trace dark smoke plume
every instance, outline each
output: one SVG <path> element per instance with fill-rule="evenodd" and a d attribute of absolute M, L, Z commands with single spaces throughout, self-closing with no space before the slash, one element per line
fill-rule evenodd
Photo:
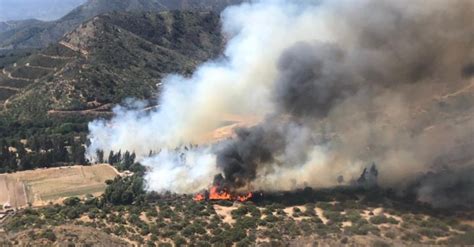
<path fill-rule="evenodd" d="M 415 191 L 418 196 L 419 200 L 431 203 L 436 207 L 462 206 L 471 208 L 474 203 L 474 193 L 472 190 L 474 187 L 474 167 L 466 167 L 455 170 L 449 169 L 441 171 L 437 171 L 436 173 L 429 173 L 421 177 L 411 189 Z"/>
<path fill-rule="evenodd" d="M 315 42 L 314 44 L 304 43 L 300 43 L 295 45 L 283 53 L 278 63 L 278 67 L 280 74 L 275 86 L 275 100 L 281 108 L 282 113 L 289 114 L 299 117 L 309 117 L 318 118 L 325 117 L 332 108 L 341 100 L 350 95 L 356 85 L 351 84 L 350 75 L 344 67 L 344 52 L 334 44 L 330 44 Z"/>
<path fill-rule="evenodd" d="M 151 111 L 115 109 L 116 116 L 111 121 L 95 121 L 89 124 L 91 144 L 87 152 L 93 155 L 96 150 L 134 150 L 143 163 L 150 168 L 146 178 L 151 190 L 192 193 L 208 187 L 217 173 L 216 183 L 229 189 L 288 190 L 307 186 L 326 187 L 352 184 L 369 164 L 376 163 L 378 185 L 401 191 L 411 190 L 422 200 L 438 206 L 466 205 L 472 202 L 474 189 L 467 175 L 474 169 L 474 24 L 473 20 L 474 4 L 473 0 L 306 0 L 259 0 L 226 9 L 222 15 L 223 32 L 228 39 L 223 57 L 200 66 L 192 76 L 169 76 L 163 82 L 159 108 Z M 188 151 L 184 160 L 180 161 L 170 150 L 184 143 L 199 143 L 222 123 L 226 115 L 253 116 L 265 120 L 254 127 L 238 130 L 232 139 Z M 164 150 L 151 157 L 147 157 L 150 150 Z"/>
<path fill-rule="evenodd" d="M 433 96 L 447 94 L 451 90 L 468 85 L 472 72 L 474 45 L 474 23 L 472 19 L 474 11 L 474 1 L 382 1 L 359 1 L 356 6 L 345 1 L 328 3 L 328 10 L 340 19 L 328 23 L 337 38 L 335 42 L 307 41 L 297 43 L 282 53 L 276 66 L 279 74 L 274 86 L 275 115 L 284 116 L 279 120 L 264 121 L 261 125 L 251 128 L 238 130 L 236 138 L 229 141 L 217 155 L 218 167 L 222 169 L 225 183 L 236 188 L 251 184 L 258 184 L 259 171 L 273 169 L 277 167 L 296 167 L 279 158 L 283 154 L 288 155 L 287 146 L 298 140 L 289 138 L 281 126 L 299 125 L 311 130 L 309 134 L 326 133 L 322 138 L 309 137 L 310 141 L 304 141 L 297 156 L 301 164 L 311 161 L 308 154 L 314 146 L 329 146 L 328 154 L 336 160 L 352 163 L 359 162 L 366 164 L 376 161 L 381 171 L 381 184 L 398 188 L 407 188 L 411 181 L 417 181 L 416 191 L 422 199 L 439 206 L 474 203 L 473 163 L 461 169 L 458 163 L 443 163 L 441 170 L 435 161 L 440 157 L 456 155 L 453 150 L 467 146 L 467 160 L 474 159 L 474 145 L 468 142 L 474 132 L 472 117 L 474 106 L 468 103 L 461 109 L 451 102 L 447 101 L 434 102 Z M 453 108 L 446 119 L 442 119 L 441 102 Z M 458 113 L 466 111 L 470 118 L 454 123 Z M 420 109 L 428 113 L 417 113 L 416 108 Z M 442 133 L 447 127 L 452 133 Z M 316 181 L 319 174 L 313 174 Z M 327 165 L 338 167 L 336 163 Z M 434 128 L 431 132 L 425 130 Z"/>

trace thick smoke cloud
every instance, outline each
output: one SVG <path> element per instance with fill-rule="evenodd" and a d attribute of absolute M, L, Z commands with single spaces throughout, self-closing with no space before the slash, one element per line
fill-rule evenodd
<path fill-rule="evenodd" d="M 159 109 L 150 113 L 119 108 L 111 122 L 97 121 L 90 124 L 91 154 L 97 149 L 112 150 L 133 150 L 144 157 L 149 151 L 170 148 L 191 142 L 198 143 L 205 134 L 218 126 L 224 114 L 251 115 L 266 119 L 256 126 L 237 130 L 233 139 L 216 143 L 213 148 L 198 149 L 193 155 L 203 155 L 206 162 L 194 162 L 183 165 L 166 156 L 145 158 L 143 162 L 152 167 L 147 180 L 153 189 L 189 193 L 206 187 L 212 180 L 213 175 L 220 174 L 218 182 L 232 189 L 286 190 L 305 186 L 326 187 L 338 185 L 343 180 L 346 184 L 358 178 L 362 170 L 373 162 L 377 165 L 379 185 L 400 190 L 412 189 L 423 200 L 439 206 L 474 203 L 474 187 L 464 174 L 474 168 L 474 82 L 471 69 L 474 57 L 474 25 L 472 18 L 474 3 L 469 0 L 397 1 L 393 0 L 333 1 L 260 1 L 228 8 L 223 14 L 223 29 L 229 40 L 223 58 L 203 64 L 190 79 L 172 75 L 164 81 L 165 88 Z M 191 176 L 186 182 L 178 178 L 187 170 L 203 170 L 205 175 Z M 156 186 L 163 174 L 170 175 L 168 186 Z"/>
<path fill-rule="evenodd" d="M 344 66 L 344 52 L 334 44 L 317 42 L 313 42 L 313 44 L 303 43 L 299 43 L 290 48 L 283 53 L 278 62 L 279 78 L 276 82 L 275 87 L 276 101 L 281 108 L 282 112 L 301 117 L 308 116 L 318 118 L 325 117 L 332 108 L 341 100 L 347 97 L 353 88 L 350 76 Z"/>
<path fill-rule="evenodd" d="M 298 165 L 305 161 L 307 155 L 305 147 L 315 143 L 311 143 L 318 137 L 312 135 L 311 130 L 292 122 L 281 121 L 280 119 L 268 118 L 265 122 L 251 128 L 237 129 L 235 138 L 220 145 L 216 151 L 217 155 L 217 167 L 222 171 L 223 177 L 219 183 L 225 187 L 236 189 L 250 185 L 258 177 L 267 176 L 261 172 L 271 174 L 275 168 L 281 165 L 288 167 L 292 164 Z"/>
<path fill-rule="evenodd" d="M 461 206 L 472 207 L 472 202 L 474 202 L 474 194 L 471 189 L 474 188 L 474 168 L 470 167 L 464 167 L 456 170 L 449 169 L 433 173 L 429 173 L 419 179 L 414 187 L 420 201 L 424 201 L 432 204 L 437 207 L 448 207 L 454 205 Z"/>

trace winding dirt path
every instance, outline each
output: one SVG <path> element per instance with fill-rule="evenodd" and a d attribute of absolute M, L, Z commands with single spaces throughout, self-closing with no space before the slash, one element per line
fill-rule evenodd
<path fill-rule="evenodd" d="M 69 57 L 57 56 L 53 56 L 40 53 L 37 54 L 37 55 L 50 58 L 54 59 L 65 60 L 73 59 L 76 57 Z"/>
<path fill-rule="evenodd" d="M 89 114 L 112 114 L 112 111 L 109 110 L 112 104 L 109 103 L 109 104 L 100 105 L 100 106 L 94 108 L 83 110 L 50 110 L 46 113 L 49 115 L 59 115 L 78 114 L 82 114 L 80 115 Z"/>
<path fill-rule="evenodd" d="M 328 220 L 329 221 L 324 215 L 324 210 L 318 207 L 314 210 L 316 210 L 316 213 L 319 218 L 320 218 L 323 223 L 323 224 L 327 224 Z"/>
<path fill-rule="evenodd" d="M 69 43 L 63 40 L 58 43 L 74 51 L 79 52 L 84 55 L 87 56 L 89 52 L 87 50 L 83 49 L 82 49 L 79 47 Z"/>
<path fill-rule="evenodd" d="M 32 79 L 24 78 L 16 77 L 12 76 L 10 72 L 9 72 L 4 68 L 2 71 L 2 73 L 10 79 L 16 80 L 31 81 L 35 81 Z"/>
<path fill-rule="evenodd" d="M 56 69 L 57 68 L 52 68 L 40 66 L 29 65 L 31 64 L 27 63 L 24 65 L 27 67 L 33 68 L 46 70 L 51 71 L 55 71 Z"/>
<path fill-rule="evenodd" d="M 6 86 L 0 86 L 0 89 L 5 89 L 15 91 L 20 91 L 20 89 L 18 88 Z"/>

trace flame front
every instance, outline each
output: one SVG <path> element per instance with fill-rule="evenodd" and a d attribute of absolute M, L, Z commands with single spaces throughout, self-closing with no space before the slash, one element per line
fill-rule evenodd
<path fill-rule="evenodd" d="M 210 190 L 209 195 L 209 199 L 212 200 L 232 200 L 232 198 L 231 194 L 224 190 L 220 191 L 218 190 L 217 186 L 213 186 Z"/>
<path fill-rule="evenodd" d="M 205 200 L 205 195 L 200 193 L 199 193 L 195 195 L 193 199 L 196 201 L 201 201 Z"/>
<path fill-rule="evenodd" d="M 249 192 L 247 195 L 239 196 L 236 197 L 237 200 L 241 202 L 244 202 L 250 199 L 250 197 L 251 199 L 253 195 L 252 192 Z"/>
<path fill-rule="evenodd" d="M 217 186 L 213 186 L 210 190 L 207 199 L 212 200 L 231 200 L 243 202 L 249 200 L 254 195 L 250 192 L 246 195 L 233 195 L 226 190 L 219 190 Z M 206 194 L 204 193 L 199 193 L 194 196 L 194 200 L 197 201 L 201 201 L 206 200 Z"/>

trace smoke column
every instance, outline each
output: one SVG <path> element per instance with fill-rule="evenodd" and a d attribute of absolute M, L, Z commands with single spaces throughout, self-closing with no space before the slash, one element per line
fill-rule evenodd
<path fill-rule="evenodd" d="M 91 145 L 88 150 L 91 158 L 97 149 L 136 151 L 144 164 L 151 167 L 147 179 L 150 189 L 160 191 L 168 190 L 180 193 L 190 193 L 207 187 L 215 174 L 222 174 L 225 185 L 236 190 L 246 188 L 270 190 L 287 190 L 306 186 L 327 187 L 338 185 L 340 175 L 346 184 L 357 178 L 366 166 L 375 162 L 379 171 L 378 183 L 382 186 L 415 191 L 421 200 L 440 206 L 472 204 L 474 199 L 474 176 L 465 176 L 474 172 L 474 82 L 472 70 L 474 62 L 474 3 L 469 0 L 397 1 L 393 0 L 273 1 L 263 0 L 227 8 L 222 14 L 223 32 L 229 39 L 222 58 L 202 64 L 190 78 L 172 74 L 165 79 L 159 108 L 151 112 L 119 107 L 115 109 L 115 117 L 109 121 L 98 120 L 89 124 Z M 264 120 L 256 126 L 237 130 L 233 139 L 185 152 L 169 152 L 176 147 L 190 143 L 199 143 L 203 135 L 218 127 L 225 114 L 258 116 Z M 145 157 L 150 150 L 165 150 L 152 157 Z"/>

